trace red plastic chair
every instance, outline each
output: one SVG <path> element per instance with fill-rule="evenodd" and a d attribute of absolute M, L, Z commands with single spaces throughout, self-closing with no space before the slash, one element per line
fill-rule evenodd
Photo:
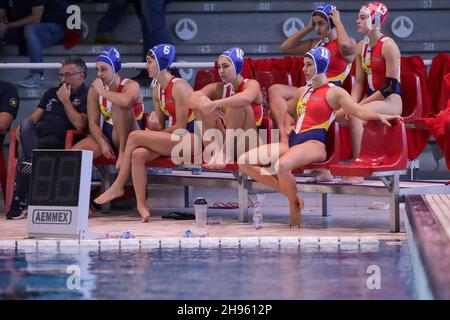
<path fill-rule="evenodd" d="M 17 147 L 17 142 L 16 138 L 15 133 L 16 128 L 10 128 L 10 143 L 9 148 L 8 165 L 6 183 L 5 206 L 6 212 L 8 212 L 12 201 L 13 196 L 15 179 L 16 173 L 16 168 L 18 164 Z"/>
<path fill-rule="evenodd" d="M 3 146 L 1 146 L 0 153 L 0 183 L 2 191 L 3 199 L 6 199 L 6 188 L 7 170 L 6 163 L 3 150 Z"/>
<path fill-rule="evenodd" d="M 367 177 L 376 172 L 405 170 L 407 166 L 407 146 L 405 126 L 402 120 L 391 121 L 392 127 L 386 126 L 376 121 L 370 121 L 365 125 L 361 144 L 361 149 L 359 157 L 349 164 L 335 164 L 329 166 L 332 174 L 338 176 L 358 176 Z"/>
<path fill-rule="evenodd" d="M 420 82 L 420 78 L 414 73 L 401 73 L 401 91 L 403 108 L 402 112 L 402 116 L 405 122 L 411 122 L 422 116 L 423 105 L 422 104 L 422 90 Z"/>
<path fill-rule="evenodd" d="M 198 70 L 196 74 L 194 85 L 194 91 L 200 90 L 202 88 L 206 85 L 210 83 L 218 82 L 222 81 L 216 69 L 207 69 L 205 70 Z"/>

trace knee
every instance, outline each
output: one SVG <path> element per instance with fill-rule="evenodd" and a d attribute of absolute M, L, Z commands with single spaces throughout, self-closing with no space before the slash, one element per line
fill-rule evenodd
<path fill-rule="evenodd" d="M 135 145 L 140 137 L 143 131 L 139 130 L 134 130 L 129 133 L 127 140 L 127 145 L 132 144 L 130 145 Z"/>
<path fill-rule="evenodd" d="M 33 24 L 29 24 L 24 27 L 24 34 L 26 38 L 28 38 L 37 34 L 36 29 L 38 24 L 36 23 L 31 23 Z"/>
<path fill-rule="evenodd" d="M 35 128 L 35 124 L 28 118 L 26 118 L 21 121 L 20 126 L 21 135 L 25 134 L 31 130 L 34 130 Z"/>
<path fill-rule="evenodd" d="M 284 174 L 291 171 L 292 169 L 284 159 L 280 159 L 276 162 L 275 167 L 279 174 Z"/>
<path fill-rule="evenodd" d="M 269 100 L 270 98 L 271 97 L 280 96 L 279 92 L 281 88 L 281 85 L 279 84 L 274 84 L 270 86 L 268 90 Z"/>
<path fill-rule="evenodd" d="M 134 141 L 135 140 L 139 137 L 139 132 L 140 134 L 139 130 L 135 130 L 131 132 L 130 131 L 128 138 L 130 141 Z"/>
<path fill-rule="evenodd" d="M 143 148 L 138 148 L 132 151 L 132 164 L 145 164 L 145 163 L 147 160 L 148 153 L 147 149 Z"/>

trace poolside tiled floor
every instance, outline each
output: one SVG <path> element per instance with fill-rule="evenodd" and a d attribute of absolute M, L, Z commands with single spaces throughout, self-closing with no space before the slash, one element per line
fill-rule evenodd
<path fill-rule="evenodd" d="M 374 237 L 381 240 L 404 240 L 406 237 L 403 224 L 405 217 L 404 209 L 401 210 L 401 233 L 389 233 L 389 217 L 388 210 L 373 210 L 368 207 L 375 201 L 388 201 L 381 197 L 332 196 L 333 215 L 329 217 L 322 217 L 320 208 L 321 198 L 319 194 L 305 194 L 306 207 L 303 213 L 303 223 L 300 230 L 288 229 L 288 211 L 286 200 L 278 194 L 268 194 L 264 202 L 263 207 L 264 222 L 261 230 L 255 230 L 250 222 L 238 222 L 238 209 L 216 209 L 208 211 L 208 216 L 221 217 L 223 223 L 219 225 L 207 225 L 207 231 L 211 237 L 263 237 L 268 236 L 287 237 L 291 236 L 312 237 Z M 184 231 L 189 228 L 194 229 L 193 220 L 170 220 L 161 218 L 162 214 L 173 211 L 193 212 L 193 208 L 154 208 L 149 223 L 140 223 L 137 211 L 133 210 L 114 211 L 108 214 L 97 213 L 89 221 L 88 231 L 99 233 L 107 233 L 125 230 L 133 230 L 137 238 L 143 239 L 148 238 L 176 238 L 181 237 Z M 3 213 L 0 218 L 0 240 L 19 240 L 28 238 L 26 228 L 26 219 L 14 221 L 6 220 Z M 233 198 L 235 192 L 222 192 L 209 191 L 208 200 L 211 205 L 215 201 L 237 201 Z"/>

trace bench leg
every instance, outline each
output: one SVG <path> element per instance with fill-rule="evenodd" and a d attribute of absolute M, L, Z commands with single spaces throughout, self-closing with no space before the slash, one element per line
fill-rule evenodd
<path fill-rule="evenodd" d="M 248 177 L 244 174 L 239 184 L 238 191 L 239 214 L 239 221 L 243 222 L 247 222 L 248 220 L 248 191 L 245 187 Z"/>
<path fill-rule="evenodd" d="M 390 196 L 389 219 L 390 229 L 391 232 L 394 233 L 400 232 L 400 202 L 399 195 L 394 194 Z"/>
<path fill-rule="evenodd" d="M 331 196 L 330 194 L 322 193 L 322 217 L 326 217 L 331 216 Z"/>
<path fill-rule="evenodd" d="M 391 193 L 390 198 L 389 218 L 390 230 L 393 234 L 394 233 L 400 232 L 400 202 L 399 189 L 400 191 L 399 182 L 399 175 L 397 174 L 392 177 L 392 180 L 390 190 Z"/>
<path fill-rule="evenodd" d="M 184 204 L 185 208 L 188 208 L 192 207 L 193 202 L 192 193 L 192 187 L 190 186 L 185 186 L 184 189 Z"/>

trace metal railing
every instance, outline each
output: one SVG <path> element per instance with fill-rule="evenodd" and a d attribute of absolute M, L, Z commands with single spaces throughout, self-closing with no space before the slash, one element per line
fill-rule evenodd
<path fill-rule="evenodd" d="M 0 69 L 58 69 L 61 67 L 61 63 L 0 63 Z M 214 67 L 214 62 L 176 62 L 171 65 L 172 68 L 209 68 Z M 123 63 L 121 66 L 122 69 L 146 69 L 146 63 L 142 62 L 137 63 Z M 88 68 L 95 68 L 95 62 L 88 62 L 86 64 Z"/>
<path fill-rule="evenodd" d="M 0 63 L 0 69 L 58 69 L 61 67 L 61 63 Z M 176 62 L 171 65 L 172 68 L 210 68 L 214 67 L 215 62 Z M 136 63 L 122 63 L 122 69 L 146 69 L 146 63 L 142 62 Z M 95 68 L 95 62 L 88 62 L 86 64 L 88 68 Z M 425 66 L 431 66 L 432 60 L 428 59 L 424 61 Z"/>

